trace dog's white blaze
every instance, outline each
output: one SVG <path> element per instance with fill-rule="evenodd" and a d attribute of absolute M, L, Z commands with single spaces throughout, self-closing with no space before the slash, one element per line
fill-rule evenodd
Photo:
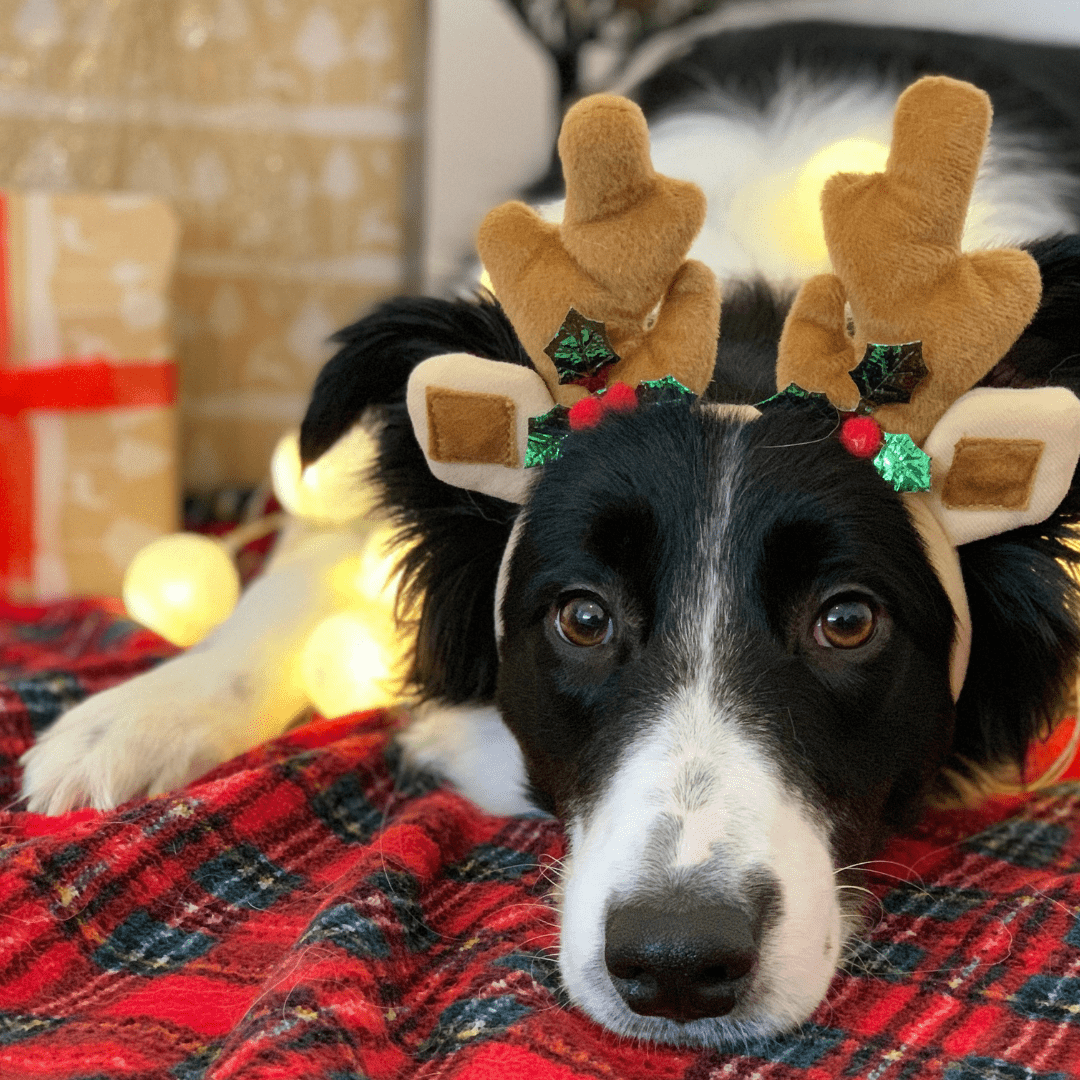
<path fill-rule="evenodd" d="M 765 744 L 752 735 L 752 720 L 723 676 L 723 656 L 735 648 L 724 637 L 736 631 L 726 623 L 730 604 L 723 572 L 739 466 L 739 455 L 725 455 L 714 477 L 713 508 L 698 540 L 697 579 L 686 583 L 685 610 L 694 612 L 672 645 L 691 673 L 656 706 L 654 722 L 622 759 L 594 808 L 570 822 L 570 853 L 562 881 L 560 966 L 568 993 L 591 1015 L 616 1031 L 666 1041 L 718 1044 L 735 1035 L 774 1033 L 806 1019 L 822 999 L 833 976 L 842 940 L 840 913 L 826 828 L 798 794 L 785 783 Z M 748 994 L 727 1017 L 682 1023 L 634 1014 L 621 999 L 608 976 L 604 956 L 604 928 L 611 905 L 688 877 L 717 890 L 725 902 L 747 902 L 748 885 L 764 871 L 780 886 L 779 918 L 763 932 L 756 972 Z"/>
<path fill-rule="evenodd" d="M 562 932 L 560 962 L 568 992 L 586 1011 L 615 1029 L 647 1036 L 714 1043 L 738 1031 L 773 1032 L 807 1018 L 825 994 L 833 975 L 841 943 L 840 917 L 827 838 L 816 818 L 783 784 L 776 768 L 739 722 L 732 707 L 719 702 L 709 663 L 704 664 L 691 685 L 678 690 L 666 704 L 652 733 L 625 757 L 595 809 L 570 827 L 571 855 L 562 882 Z M 621 1001 L 607 975 L 604 960 L 604 924 L 612 903 L 662 884 L 667 877 L 710 862 L 709 881 L 718 881 L 726 899 L 738 901 L 748 873 L 765 867 L 779 883 L 782 909 L 778 923 L 764 935 L 755 981 L 747 1001 L 726 1018 L 681 1025 L 673 1037 L 670 1021 L 636 1016 Z M 681 821 L 681 834 L 667 852 L 657 838 Z"/>

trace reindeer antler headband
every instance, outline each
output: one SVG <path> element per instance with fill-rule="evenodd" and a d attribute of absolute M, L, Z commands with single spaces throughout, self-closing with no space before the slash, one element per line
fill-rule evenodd
<path fill-rule="evenodd" d="M 1065 388 L 974 389 L 1018 338 L 1038 308 L 1041 286 L 1039 268 L 1028 254 L 1011 248 L 962 254 L 959 241 L 992 116 L 988 96 L 967 83 L 937 76 L 916 82 L 897 101 L 890 155 L 883 173 L 834 175 L 821 193 L 824 234 L 835 273 L 812 278 L 801 287 L 782 331 L 777 369 L 778 399 L 800 398 L 870 417 L 886 442 L 878 468 L 901 492 L 957 616 L 951 671 L 953 695 L 959 697 L 970 651 L 971 623 L 956 546 L 1047 519 L 1068 492 L 1080 453 L 1080 401 Z M 407 407 L 434 474 L 447 482 L 524 502 L 530 419 L 535 436 L 558 430 L 594 389 L 618 405 L 627 398 L 614 384 L 645 384 L 654 398 L 673 386 L 701 394 L 712 377 L 719 325 L 719 290 L 709 269 L 684 257 L 704 218 L 704 198 L 696 186 L 657 175 L 650 164 L 645 123 L 638 107 L 622 99 L 601 95 L 581 101 L 567 114 L 559 142 L 568 191 L 563 224 L 547 224 L 521 203 L 508 203 L 489 214 L 478 237 L 481 257 L 535 370 L 458 354 L 425 360 L 410 378 Z M 904 454 L 923 463 L 922 475 L 908 467 Z M 856 452 L 866 452 L 861 435 L 847 443 Z M 597 342 L 598 322 L 606 328 L 606 341 Z"/>

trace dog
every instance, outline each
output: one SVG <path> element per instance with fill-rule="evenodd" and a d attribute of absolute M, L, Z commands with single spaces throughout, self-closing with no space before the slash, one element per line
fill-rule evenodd
<path fill-rule="evenodd" d="M 793 255 L 757 229 L 774 182 L 840 139 L 887 139 L 899 92 L 922 75 L 951 75 L 987 89 L 995 106 L 994 136 L 975 190 L 965 245 L 1021 244 L 1038 265 L 1042 301 L 1023 333 L 979 380 L 980 392 L 1080 385 L 1080 52 L 947 34 L 810 23 L 722 33 L 689 42 L 631 89 L 649 121 L 657 171 L 698 181 L 709 199 L 709 218 L 690 253 L 714 269 L 723 291 L 720 337 L 708 386 L 694 402 L 612 412 L 572 435 L 516 501 L 437 479 L 410 419 L 405 388 L 422 362 L 459 352 L 529 371 L 536 366 L 502 305 L 490 297 L 392 299 L 336 336 L 340 349 L 318 377 L 299 440 L 306 463 L 373 445 L 373 476 L 401 540 L 401 608 L 415 612 L 416 637 L 407 672 L 415 719 L 399 738 L 411 763 L 438 772 L 489 813 L 554 813 L 566 824 L 569 851 L 559 881 L 560 973 L 571 1000 L 614 1033 L 664 1043 L 720 1047 L 795 1027 L 816 1009 L 860 924 L 859 869 L 928 803 L 1022 763 L 1028 746 L 1060 713 L 1080 646 L 1071 529 L 1080 516 L 1080 488 L 1073 479 L 1048 517 L 959 545 L 949 580 L 910 504 L 834 437 L 835 417 L 791 406 L 743 412 L 775 395 L 779 344 L 801 280 L 819 271 L 812 244 Z M 336 603 L 325 569 L 358 549 L 364 526 L 320 528 L 295 520 L 233 616 L 201 645 L 70 710 L 24 756 L 28 808 L 50 813 L 170 790 L 285 729 L 306 704 L 294 668 L 300 644 Z M 531 195 L 558 216 L 558 179 L 549 176 Z M 966 618 L 965 658 L 956 657 Z"/>

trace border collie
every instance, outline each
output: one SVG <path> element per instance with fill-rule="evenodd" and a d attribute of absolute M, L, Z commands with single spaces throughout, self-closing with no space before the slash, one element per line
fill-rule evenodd
<path fill-rule="evenodd" d="M 912 823 L 928 799 L 1023 758 L 1027 746 L 1059 713 L 1080 644 L 1069 530 L 1080 514 L 1076 484 L 1049 520 L 961 546 L 959 556 L 972 624 L 970 666 L 957 701 L 949 684 L 955 610 L 902 498 L 803 411 L 779 408 L 748 424 L 716 403 L 756 403 L 774 393 L 779 331 L 799 280 L 821 268 L 792 257 L 752 224 L 772 182 L 842 138 L 887 141 L 897 94 L 922 74 L 949 74 L 986 89 L 996 109 L 990 149 L 974 195 L 966 243 L 1024 245 L 1041 267 L 1044 299 L 1031 325 L 981 384 L 992 387 L 1080 386 L 1080 51 L 945 34 L 810 23 L 724 33 L 690 43 L 632 90 L 650 120 L 656 169 L 697 181 L 709 198 L 709 219 L 691 255 L 710 264 L 723 285 L 723 314 L 714 381 L 694 407 L 637 409 L 575 434 L 532 486 L 524 507 L 441 483 L 431 474 L 405 411 L 406 380 L 425 358 L 456 351 L 527 366 L 529 361 L 502 309 L 491 299 L 393 299 L 336 336 L 341 348 L 319 376 L 301 434 L 302 459 L 311 463 L 367 430 L 378 440 L 374 474 L 404 546 L 401 602 L 418 620 L 409 676 L 416 717 L 401 739 L 415 764 L 438 770 L 487 811 L 552 813 L 564 821 L 570 844 L 559 887 L 561 973 L 572 1000 L 613 1032 L 660 1042 L 716 1046 L 797 1026 L 817 1008 L 859 923 L 858 870 L 890 835 Z M 29 809 L 51 813 L 166 791 L 283 730 L 305 705 L 290 666 L 302 640 L 335 605 L 323 571 L 358 545 L 355 527 L 319 530 L 294 521 L 266 574 L 247 591 L 233 617 L 200 646 L 71 710 L 25 756 Z M 553 177 L 534 196 L 557 199 Z"/>

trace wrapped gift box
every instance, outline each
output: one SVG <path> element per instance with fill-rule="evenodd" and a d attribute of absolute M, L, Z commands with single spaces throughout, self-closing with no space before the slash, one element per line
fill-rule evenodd
<path fill-rule="evenodd" d="M 0 594 L 15 602 L 79 594 L 118 594 L 126 563 L 145 542 L 176 529 L 179 499 L 169 290 L 177 245 L 177 221 L 166 203 L 139 196 L 2 192 L 0 200 Z"/>
<path fill-rule="evenodd" d="M 185 489 L 200 492 L 261 482 L 279 435 L 300 422 L 315 374 L 330 352 L 324 339 L 382 298 L 414 286 L 420 217 L 417 156 L 425 0 L 187 0 L 176 2 L 57 0 L 20 2 L 0 24 L 0 187 L 149 193 L 175 207 L 183 234 L 173 296 L 183 392 L 179 415 Z"/>

